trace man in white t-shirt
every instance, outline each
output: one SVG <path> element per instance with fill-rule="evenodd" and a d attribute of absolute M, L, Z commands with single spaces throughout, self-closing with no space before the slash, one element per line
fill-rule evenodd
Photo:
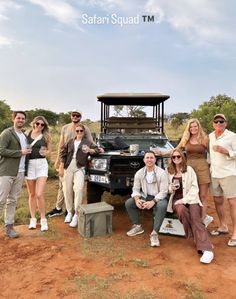
<path fill-rule="evenodd" d="M 58 146 L 57 157 L 54 165 L 57 170 L 59 166 L 59 156 L 61 147 L 68 141 L 73 138 L 75 138 L 76 134 L 75 129 L 80 122 L 82 117 L 82 112 L 77 109 L 74 110 L 70 112 L 71 119 L 71 123 L 68 124 L 63 126 L 61 132 L 60 138 Z M 59 177 L 59 185 L 57 197 L 56 207 L 54 208 L 45 215 L 48 217 L 52 217 L 57 216 L 62 214 L 63 210 L 62 210 L 64 203 L 64 197 L 62 185 L 62 179 L 63 178 Z M 91 142 L 93 142 L 93 139 L 90 131 L 88 127 L 84 125 L 85 131 L 85 138 Z"/>
<path fill-rule="evenodd" d="M 212 190 L 216 209 L 220 223 L 218 229 L 211 232 L 212 235 L 228 234 L 228 228 L 226 223 L 226 219 L 224 205 L 224 197 L 228 199 L 230 210 L 230 214 L 232 219 L 233 225 L 233 232 L 231 238 L 228 242 L 228 246 L 236 247 L 236 134 L 226 129 L 227 125 L 227 120 L 224 114 L 216 114 L 213 119 L 213 126 L 215 130 L 208 136 L 210 141 L 209 145 L 211 168 L 212 186 Z"/>
<path fill-rule="evenodd" d="M 26 116 L 25 112 L 21 111 L 13 112 L 13 127 L 6 129 L 1 133 L 0 138 L 0 216 L 5 207 L 5 215 L 6 235 L 11 238 L 16 238 L 20 235 L 16 232 L 13 227 L 14 223 L 14 216 L 18 198 L 21 190 L 24 178 L 25 170 L 25 156 L 31 152 L 27 147 L 26 137 L 22 130 L 26 120 Z"/>

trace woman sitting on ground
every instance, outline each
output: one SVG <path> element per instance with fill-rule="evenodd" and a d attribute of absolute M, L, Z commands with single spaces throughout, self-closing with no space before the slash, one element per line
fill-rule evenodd
<path fill-rule="evenodd" d="M 76 135 L 75 139 L 70 139 L 66 144 L 62 146 L 60 153 L 60 158 L 59 175 L 63 177 L 63 192 L 65 197 L 65 201 L 67 213 L 64 223 L 69 223 L 70 227 L 76 227 L 78 223 L 78 207 L 82 204 L 83 194 L 84 181 L 85 177 L 85 168 L 87 161 L 88 155 L 93 155 L 99 153 L 97 145 L 87 140 L 84 136 L 85 129 L 82 124 L 78 124 L 75 129 Z M 74 203 L 74 215 L 72 214 L 73 208 L 73 201 Z"/>
<path fill-rule="evenodd" d="M 201 208 L 202 204 L 199 198 L 199 191 L 196 174 L 191 166 L 187 166 L 185 158 L 181 150 L 175 149 L 171 155 L 168 167 L 169 192 L 171 193 L 167 209 L 167 212 L 175 212 L 183 226 L 187 238 L 193 237 L 198 252 L 202 254 L 200 262 L 208 264 L 214 259 L 213 246 L 209 240 L 208 233 L 201 219 Z"/>

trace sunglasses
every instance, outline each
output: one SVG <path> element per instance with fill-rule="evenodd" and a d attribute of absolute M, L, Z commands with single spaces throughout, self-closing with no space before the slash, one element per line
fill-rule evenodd
<path fill-rule="evenodd" d="M 71 116 L 74 117 L 80 118 L 82 116 L 80 114 L 76 114 L 72 113 Z"/>
<path fill-rule="evenodd" d="M 46 125 L 43 123 L 36 122 L 36 124 L 35 122 L 36 126 L 39 126 L 44 127 Z"/>
<path fill-rule="evenodd" d="M 182 157 L 179 155 L 176 155 L 172 156 L 173 161 L 175 159 L 180 159 Z"/>
<path fill-rule="evenodd" d="M 226 121 L 224 120 L 214 120 L 214 123 L 217 124 L 218 123 L 222 124 Z"/>
<path fill-rule="evenodd" d="M 79 132 L 84 132 L 84 130 L 80 129 L 82 130 L 76 130 L 77 134 Z"/>

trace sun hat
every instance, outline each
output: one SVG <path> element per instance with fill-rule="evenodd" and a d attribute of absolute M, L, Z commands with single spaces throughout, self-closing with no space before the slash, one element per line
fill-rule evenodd
<path fill-rule="evenodd" d="M 227 120 L 224 114 L 219 114 L 221 113 L 214 115 L 213 120 L 215 120 L 217 118 L 221 118 L 225 120 L 226 122 Z"/>
<path fill-rule="evenodd" d="M 78 113 L 78 114 L 82 115 L 82 112 L 78 109 L 74 109 L 69 112 L 70 114 L 74 113 Z"/>

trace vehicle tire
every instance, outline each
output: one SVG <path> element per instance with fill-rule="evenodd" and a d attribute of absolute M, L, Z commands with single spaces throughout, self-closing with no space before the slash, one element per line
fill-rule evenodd
<path fill-rule="evenodd" d="M 88 204 L 91 203 L 101 202 L 101 197 L 103 193 L 103 192 L 102 188 L 98 185 L 90 182 L 87 182 L 87 202 Z"/>

